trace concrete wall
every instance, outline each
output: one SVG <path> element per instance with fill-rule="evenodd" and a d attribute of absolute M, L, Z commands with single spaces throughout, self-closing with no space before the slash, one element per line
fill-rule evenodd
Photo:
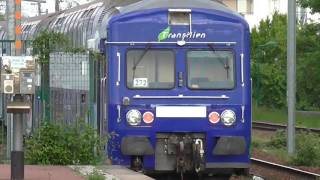
<path fill-rule="evenodd" d="M 222 2 L 230 8 L 234 10 L 237 10 L 237 0 L 222 0 Z"/>

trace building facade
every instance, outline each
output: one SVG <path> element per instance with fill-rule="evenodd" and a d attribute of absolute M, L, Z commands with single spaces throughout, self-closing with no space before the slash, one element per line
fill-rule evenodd
<path fill-rule="evenodd" d="M 271 16 L 276 11 L 282 14 L 286 14 L 288 9 L 288 0 L 217 0 L 223 3 L 232 9 L 244 15 L 250 26 L 252 28 L 257 25 L 258 25 L 261 20 Z M 297 7 L 297 17 L 300 22 L 305 23 L 313 21 L 317 21 L 320 22 L 320 15 L 318 14 L 311 14 L 309 9 L 305 9 Z"/>

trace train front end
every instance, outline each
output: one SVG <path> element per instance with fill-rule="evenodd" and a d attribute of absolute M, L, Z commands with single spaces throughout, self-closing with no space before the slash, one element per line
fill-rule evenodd
<path fill-rule="evenodd" d="M 238 170 L 243 170 L 249 167 L 249 154 L 251 130 L 251 95 L 249 37 L 249 28 L 243 18 L 233 13 L 217 10 L 198 8 L 157 8 L 136 10 L 131 12 L 121 13 L 110 20 L 105 50 L 108 57 L 108 106 L 108 125 L 107 130 L 110 135 L 108 146 L 108 155 L 113 164 L 126 165 L 138 170 L 163 172 L 174 171 L 182 173 L 189 172 L 225 172 L 225 169 Z"/>

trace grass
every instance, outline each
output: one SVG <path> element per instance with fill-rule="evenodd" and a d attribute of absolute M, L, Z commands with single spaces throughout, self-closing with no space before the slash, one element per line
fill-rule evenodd
<path fill-rule="evenodd" d="M 105 180 L 105 177 L 102 173 L 95 169 L 93 172 L 87 175 L 87 180 Z"/>
<path fill-rule="evenodd" d="M 253 120 L 256 121 L 260 121 L 276 123 L 286 124 L 288 119 L 287 114 L 287 110 L 285 109 L 270 109 L 262 107 L 256 108 L 258 107 L 253 107 Z M 296 125 L 298 126 L 310 128 L 320 128 L 320 115 L 301 115 L 303 114 L 296 113 Z"/>
<path fill-rule="evenodd" d="M 285 131 L 279 131 L 267 139 L 265 134 L 261 134 L 257 133 L 252 136 L 251 152 L 259 152 L 260 156 L 268 157 L 267 160 L 271 158 L 271 159 L 279 161 L 286 165 L 306 166 L 311 167 L 320 167 L 320 143 L 319 139 L 320 137 L 318 134 L 302 132 L 297 133 L 296 140 L 296 151 L 294 155 L 290 157 L 287 153 L 286 144 L 286 135 Z"/>
<path fill-rule="evenodd" d="M 279 147 L 275 148 L 274 146 L 270 146 L 270 143 L 272 140 L 268 138 L 256 136 L 252 136 L 252 140 L 251 145 L 252 146 L 251 150 L 256 150 L 264 152 L 273 156 L 280 160 L 282 162 L 289 163 L 290 159 L 290 158 L 287 153 L 286 147 Z"/>

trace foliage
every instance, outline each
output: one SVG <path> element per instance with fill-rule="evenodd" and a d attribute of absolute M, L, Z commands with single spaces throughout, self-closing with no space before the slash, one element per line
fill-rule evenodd
<path fill-rule="evenodd" d="M 90 180 L 105 180 L 105 176 L 100 172 L 98 170 L 94 169 L 95 170 L 91 173 L 87 175 L 87 179 Z"/>
<path fill-rule="evenodd" d="M 251 143 L 251 154 L 253 149 L 258 149 L 263 148 L 264 144 L 264 143 L 260 141 L 261 140 L 253 137 L 252 136 Z"/>
<path fill-rule="evenodd" d="M 306 132 L 300 132 L 300 131 L 296 133 L 296 153 L 292 156 L 287 155 L 287 144 L 286 131 L 278 131 L 277 133 L 271 136 L 271 138 L 266 140 L 264 137 L 253 136 L 251 147 L 256 150 L 265 152 L 277 158 L 282 160 L 290 165 L 303 166 L 309 166 L 320 167 L 320 142 L 319 140 L 320 136 L 317 134 Z"/>
<path fill-rule="evenodd" d="M 286 104 L 286 98 L 285 94 L 286 88 L 286 78 L 284 70 L 281 70 L 277 64 L 261 63 L 259 65 L 259 69 L 256 68 L 258 67 L 253 67 L 252 70 L 253 74 L 252 75 L 254 87 L 253 96 L 258 99 L 259 99 L 259 103 L 261 106 L 261 104 L 269 107 L 276 108 L 284 107 Z"/>
<path fill-rule="evenodd" d="M 34 133 L 32 137 L 26 140 L 26 161 L 31 164 L 54 165 L 65 165 L 78 164 L 82 165 L 89 164 L 96 164 L 102 160 L 103 154 L 103 148 L 105 144 L 105 140 L 101 138 L 97 135 L 96 130 L 92 128 L 88 125 L 81 121 L 70 125 L 55 124 L 46 122 Z"/>
<path fill-rule="evenodd" d="M 272 16 L 272 20 L 269 18 L 260 22 L 259 26 L 252 29 L 251 38 L 252 75 L 253 81 L 253 96 L 257 99 L 259 104 L 262 104 L 269 107 L 283 107 L 286 103 L 285 93 L 286 91 L 286 20 L 287 22 L 286 16 L 276 13 Z"/>
<path fill-rule="evenodd" d="M 320 105 L 320 100 L 319 102 L 320 94 L 320 65 L 319 61 L 320 57 L 320 33 L 319 35 L 320 28 L 320 24 L 306 24 L 299 30 L 297 38 L 297 94 L 298 108 L 304 110 L 310 109 L 315 110 L 319 109 Z"/>
<path fill-rule="evenodd" d="M 320 12 L 320 1 L 318 0 L 298 0 L 298 4 L 299 3 L 301 7 L 305 8 L 309 8 L 311 9 L 313 13 Z"/>
<path fill-rule="evenodd" d="M 320 146 L 319 135 L 303 132 L 305 133 L 300 133 L 297 135 L 296 146 L 296 153 L 294 157 L 292 158 L 291 163 L 298 166 L 310 166 L 319 167 L 320 165 Z"/>
<path fill-rule="evenodd" d="M 89 53 L 90 51 L 89 55 L 90 53 L 90 58 L 91 60 L 100 61 L 104 63 L 105 63 L 104 59 L 105 61 L 105 56 L 102 54 L 98 52 L 90 50 Z"/>
<path fill-rule="evenodd" d="M 253 96 L 256 100 L 257 104 L 273 108 L 282 108 L 286 107 L 286 75 L 287 67 L 286 63 L 287 59 L 287 20 L 286 15 L 282 15 L 276 12 L 272 17 L 261 21 L 258 27 L 252 29 L 251 41 L 252 47 L 251 51 L 252 63 L 253 92 Z M 320 98 L 320 65 L 317 60 L 320 59 L 320 44 L 318 43 L 320 40 L 320 25 L 312 23 L 310 24 L 298 25 L 297 32 L 297 108 L 301 110 L 318 110 L 320 107 L 320 101 L 317 100 Z"/>
<path fill-rule="evenodd" d="M 49 57 L 50 53 L 55 52 L 60 52 L 79 53 L 85 53 L 89 51 L 88 49 L 80 47 L 76 48 L 72 46 L 71 42 L 67 35 L 64 34 L 59 32 L 49 31 L 42 31 L 32 42 L 33 51 L 33 55 L 37 57 L 37 61 L 43 64 L 47 64 L 49 61 Z M 98 58 L 99 55 L 100 54 L 92 51 L 90 51 L 90 54 L 94 54 L 95 55 L 93 56 Z"/>
<path fill-rule="evenodd" d="M 33 41 L 32 43 L 33 51 L 33 55 L 37 57 L 36 60 L 41 64 L 48 64 L 49 60 L 49 56 L 51 52 L 56 51 L 65 51 L 68 47 L 70 41 L 69 40 L 66 35 L 62 34 L 64 33 L 46 31 L 42 31 Z"/>
<path fill-rule="evenodd" d="M 267 142 L 267 145 L 272 147 L 275 148 L 282 148 L 286 147 L 286 140 L 285 131 L 277 131 L 275 135 L 272 136 L 269 142 Z"/>

